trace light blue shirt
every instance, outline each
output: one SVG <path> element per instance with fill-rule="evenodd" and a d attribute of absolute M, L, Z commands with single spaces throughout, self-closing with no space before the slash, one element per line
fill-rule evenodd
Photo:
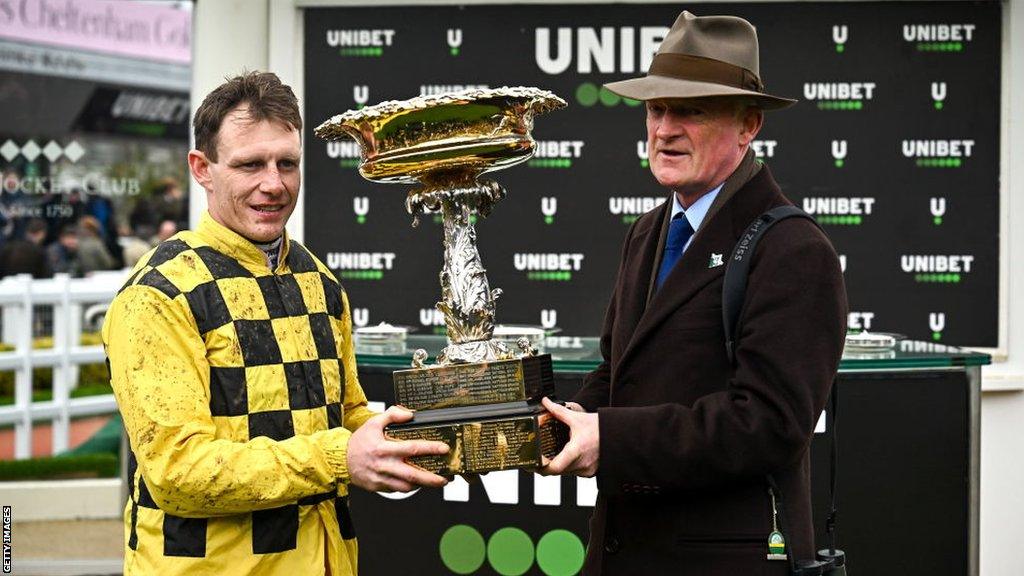
<path fill-rule="evenodd" d="M 724 185 L 724 182 L 716 188 L 702 196 L 687 209 L 684 209 L 680 202 L 677 194 L 673 192 L 672 196 L 673 198 L 672 217 L 681 212 L 684 212 L 684 216 L 688 221 L 694 231 L 698 230 L 708 211 L 714 202 Z M 683 249 L 683 253 L 693 241 L 695 234 L 689 239 Z"/>

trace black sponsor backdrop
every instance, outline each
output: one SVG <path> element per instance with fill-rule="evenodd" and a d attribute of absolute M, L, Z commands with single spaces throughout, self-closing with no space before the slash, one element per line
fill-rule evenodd
<path fill-rule="evenodd" d="M 430 310 L 440 294 L 441 229 L 428 219 L 413 229 L 403 203 L 408 186 L 367 183 L 358 174 L 355 160 L 311 134 L 317 124 L 358 104 L 417 96 L 424 85 L 522 85 L 548 88 L 568 100 L 571 107 L 538 118 L 534 135 L 539 141 L 583 141 L 582 155 L 563 168 L 524 164 L 492 174 L 510 194 L 477 228 L 481 251 L 492 285 L 506 290 L 497 308 L 499 322 L 538 324 L 543 310 L 557 310 L 557 324 L 570 334 L 594 335 L 598 332 L 618 261 L 621 241 L 633 214 L 613 214 L 609 199 L 665 196 L 637 155 L 637 142 L 645 139 L 643 109 L 614 99 L 591 101 L 601 83 L 637 75 L 642 27 L 670 26 L 681 8 L 678 4 L 308 8 L 305 22 L 306 242 L 328 264 L 336 253 L 395 253 L 394 266 L 373 279 L 358 278 L 359 271 L 337 269 L 355 307 L 369 309 L 369 319 L 419 326 L 422 309 Z M 769 114 L 760 138 L 766 161 L 789 196 L 800 206 L 805 198 L 873 198 L 872 210 L 855 225 L 821 219 L 846 261 L 851 310 L 871 319 L 871 328 L 901 332 L 918 339 L 933 339 L 930 313 L 944 313 L 943 342 L 995 346 L 997 341 L 999 99 L 1001 14 L 998 3 L 850 3 L 686 5 L 697 14 L 730 13 L 748 18 L 760 28 L 763 76 L 771 92 L 803 99 L 795 108 Z M 965 490 L 962 459 L 934 461 L 921 452 L 893 455 L 884 447 L 917 446 L 898 425 L 867 417 L 877 402 L 850 403 L 846 454 L 887 454 L 873 463 L 899 466 L 895 477 L 935 489 L 917 499 L 894 493 L 869 466 L 847 466 L 840 482 L 846 517 L 841 541 L 862 573 L 881 573 L 897 565 L 906 574 L 966 573 Z M 532 475 L 519 474 L 519 505 L 490 503 L 482 485 L 472 486 L 469 503 L 447 502 L 430 490 L 396 502 L 356 490 L 352 502 L 362 546 L 363 573 L 449 574 L 438 554 L 443 532 L 457 523 L 472 526 L 488 543 L 500 528 L 519 527 L 537 544 L 552 530 L 568 529 L 586 541 L 588 508 L 576 506 L 575 481 L 563 480 L 560 506 L 535 506 Z M 921 167 L 901 153 L 902 140 L 974 140 L 973 153 L 956 168 Z M 921 282 L 901 268 L 900 255 L 972 255 L 971 269 L 956 282 Z M 579 72 L 576 40 L 580 28 L 614 28 L 615 72 Z M 872 82 L 874 97 L 853 110 L 831 110 L 804 98 L 804 83 Z M 582 265 L 567 281 L 532 280 L 515 266 L 515 253 L 584 254 Z M 913 24 L 973 24 L 972 39 L 951 50 L 924 50 L 903 38 L 903 26 Z M 550 28 L 552 40 L 539 50 L 555 58 L 557 28 L 571 28 L 571 63 L 563 73 L 547 74 L 537 64 L 536 29 Z M 327 44 L 329 30 L 395 30 L 390 44 L 361 51 Z M 918 431 L 962 452 L 965 435 L 945 411 Z M 827 446 L 820 435 L 813 444 L 816 511 L 823 512 Z M 361 370 L 363 386 L 374 400 L 390 400 L 390 373 Z M 620 28 L 633 28 L 633 72 L 620 67 Z M 930 518 L 925 524 L 876 522 L 879 509 L 900 509 L 899 518 Z M 884 383 L 879 389 L 913 405 L 922 392 Z M 932 197 L 946 200 L 941 225 L 929 209 Z M 946 83 L 941 110 L 935 106 L 931 83 Z M 832 155 L 832 141 L 847 142 L 841 168 Z M 460 573 L 497 574 L 495 567 L 481 556 L 482 567 Z M 559 394 L 571 394 L 578 380 L 559 379 Z M 541 211 L 543 198 L 555 198 L 555 213 Z M 533 565 L 527 574 L 560 573 Z M 833 35 L 835 25 L 843 41 L 840 51 Z"/>
<path fill-rule="evenodd" d="M 330 264 L 329 253 L 394 253 L 393 267 L 370 279 L 336 268 L 356 308 L 369 308 L 369 320 L 420 326 L 420 310 L 432 308 L 440 294 L 437 277 L 441 264 L 441 228 L 433 221 L 412 229 L 403 201 L 409 186 L 370 183 L 359 176 L 354 159 L 328 154 L 328 145 L 313 135 L 312 128 L 333 115 L 357 106 L 357 96 L 369 104 L 419 95 L 424 85 L 524 85 L 547 88 L 569 100 L 569 108 L 539 117 L 533 134 L 538 141 L 582 141 L 580 158 L 569 158 L 569 167 L 550 167 L 534 161 L 492 174 L 510 193 L 490 217 L 477 223 L 479 246 L 492 285 L 505 290 L 498 306 L 498 322 L 539 324 L 542 310 L 555 310 L 557 324 L 568 334 L 598 334 L 630 216 L 611 212 L 609 199 L 665 196 L 638 155 L 637 142 L 645 138 L 643 108 L 594 92 L 602 83 L 638 75 L 643 27 L 668 27 L 680 12 L 679 4 L 643 5 L 553 5 L 332 8 L 307 10 L 305 32 L 306 243 Z M 820 219 L 846 263 L 851 311 L 866 312 L 870 328 L 963 345 L 997 346 L 1000 9 L 998 2 L 841 3 L 687 5 L 696 14 L 727 12 L 745 17 L 758 25 L 762 75 L 770 92 L 803 100 L 790 110 L 768 113 L 761 135 L 763 157 L 789 197 L 800 206 L 804 198 L 873 198 L 872 210 L 855 224 Z M 902 154 L 902 140 L 973 140 L 971 156 L 960 158 L 960 167 L 925 167 Z M 901 268 L 901 255 L 972 255 L 970 269 L 955 282 L 929 282 Z M 569 280 L 537 280 L 515 266 L 516 253 L 584 254 L 579 270 L 569 270 Z M 860 101 L 860 109 L 821 109 L 830 104 L 804 98 L 806 83 L 874 83 L 872 98 Z M 905 24 L 972 24 L 971 38 L 942 50 L 903 38 Z M 600 39 L 603 27 L 610 27 L 614 72 L 605 73 L 590 59 L 577 57 L 579 29 L 592 28 Z M 328 44 L 330 30 L 394 30 L 377 36 L 383 45 L 361 50 Z M 537 53 L 545 60 L 571 54 L 571 62 L 562 74 L 543 72 Z M 632 70 L 623 70 L 620 60 L 624 27 L 630 37 Z M 931 210 L 931 198 L 944 199 L 945 211 L 938 225 Z M 946 84 L 941 110 L 934 104 L 932 83 Z M 833 156 L 833 141 L 847 142 L 841 168 Z M 559 47 L 558 28 L 570 28 L 572 43 Z M 944 313 L 944 327 L 929 326 L 929 313 Z M 542 213 L 542 198 L 554 198 L 557 211 Z M 538 27 L 551 30 L 548 43 L 536 40 Z M 354 199 L 367 199 L 360 224 Z"/>

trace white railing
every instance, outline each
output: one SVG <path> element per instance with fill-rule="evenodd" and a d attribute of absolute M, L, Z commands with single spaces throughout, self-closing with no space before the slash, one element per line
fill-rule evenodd
<path fill-rule="evenodd" d="M 68 448 L 71 417 L 114 413 L 117 408 L 112 394 L 71 399 L 69 394 L 78 384 L 79 365 L 104 362 L 105 357 L 102 345 L 81 346 L 83 311 L 88 305 L 108 304 L 128 277 L 128 270 L 97 273 L 87 278 L 72 279 L 63 273 L 51 279 L 33 279 L 25 274 L 0 280 L 0 307 L 2 311 L 2 342 L 15 347 L 14 351 L 0 352 L 0 371 L 13 371 L 15 375 L 14 405 L 0 407 L 0 425 L 15 425 L 15 457 L 20 459 L 32 456 L 32 428 L 35 421 L 50 421 L 52 425 L 52 449 L 55 454 Z M 35 307 L 52 308 L 52 325 L 53 347 L 49 349 L 32 349 Z M 53 369 L 53 395 L 50 401 L 32 402 L 32 382 L 33 368 L 48 367 Z"/>

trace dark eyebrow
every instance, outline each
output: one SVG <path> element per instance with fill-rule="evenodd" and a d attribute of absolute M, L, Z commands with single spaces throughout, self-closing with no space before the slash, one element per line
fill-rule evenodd
<path fill-rule="evenodd" d="M 257 156 L 242 156 L 244 157 L 233 158 L 229 164 L 232 166 L 239 166 L 255 162 L 264 162 L 264 158 Z"/>

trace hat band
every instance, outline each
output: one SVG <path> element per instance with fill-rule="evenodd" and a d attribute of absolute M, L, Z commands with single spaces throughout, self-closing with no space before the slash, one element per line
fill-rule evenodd
<path fill-rule="evenodd" d="M 757 75 L 745 68 L 717 60 L 684 54 L 666 53 L 655 54 L 648 75 L 664 76 L 679 79 L 714 83 L 742 89 L 759 92 L 763 92 L 764 87 Z"/>

